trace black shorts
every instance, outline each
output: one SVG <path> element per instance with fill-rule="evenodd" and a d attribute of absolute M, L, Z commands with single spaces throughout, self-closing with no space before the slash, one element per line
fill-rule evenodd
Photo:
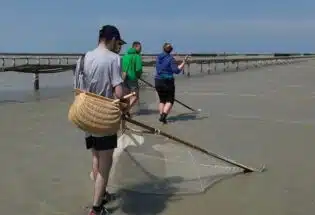
<path fill-rule="evenodd" d="M 99 137 L 89 136 L 85 138 L 86 145 L 86 149 L 95 149 L 93 150 L 98 151 L 111 150 L 117 148 L 117 134 L 115 134 L 115 135 Z"/>
<path fill-rule="evenodd" d="M 173 104 L 175 99 L 175 86 L 174 79 L 155 79 L 155 88 L 157 92 L 159 97 L 160 103 L 169 103 Z"/>

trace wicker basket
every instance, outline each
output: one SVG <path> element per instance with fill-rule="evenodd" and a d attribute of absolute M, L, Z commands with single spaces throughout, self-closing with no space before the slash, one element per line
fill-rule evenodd
<path fill-rule="evenodd" d="M 90 133 L 102 135 L 108 135 L 117 133 L 120 128 L 121 119 L 122 113 L 121 109 L 126 107 L 127 105 L 121 102 L 113 103 L 114 100 L 87 92 L 83 92 L 77 89 L 75 99 L 69 110 L 68 117 L 69 120 L 82 130 Z"/>

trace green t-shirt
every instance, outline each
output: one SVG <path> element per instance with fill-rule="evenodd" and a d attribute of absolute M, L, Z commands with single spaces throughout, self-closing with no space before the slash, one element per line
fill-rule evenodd
<path fill-rule="evenodd" d="M 137 79 L 141 77 L 143 71 L 142 58 L 140 54 L 138 54 L 134 48 L 130 48 L 123 57 L 122 60 L 122 71 L 126 73 L 126 79 L 129 80 L 139 80 Z"/>

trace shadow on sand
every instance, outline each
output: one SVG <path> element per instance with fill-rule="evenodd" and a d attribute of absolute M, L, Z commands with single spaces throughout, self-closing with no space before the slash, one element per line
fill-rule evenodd
<path fill-rule="evenodd" d="M 197 114 L 199 113 L 185 113 L 183 114 L 179 114 L 174 116 L 170 116 L 168 117 L 168 121 L 172 123 L 172 122 L 181 121 L 199 120 L 203 120 L 204 119 L 209 118 L 209 116 L 201 116 Z"/>
<path fill-rule="evenodd" d="M 156 109 L 154 109 L 150 108 L 150 104 L 149 104 L 146 102 L 140 102 L 140 104 L 139 102 L 137 106 L 136 104 L 136 108 L 135 115 L 152 115 L 159 114 L 159 111 Z"/>
<path fill-rule="evenodd" d="M 132 215 L 139 215 L 158 214 L 164 211 L 167 207 L 168 202 L 173 201 L 177 201 L 181 199 L 179 196 L 174 197 L 178 189 L 170 185 L 176 182 L 180 183 L 183 179 L 180 177 L 173 177 L 171 178 L 165 179 L 158 181 L 147 183 L 140 184 L 125 188 L 125 189 L 120 191 L 120 199 L 121 201 L 120 206 L 120 210 L 124 213 Z M 161 189 L 166 190 L 166 194 L 150 194 L 142 193 L 134 191 L 126 191 L 129 190 L 140 190 L 145 189 L 149 186 L 154 186 L 161 187 Z"/>
<path fill-rule="evenodd" d="M 136 215 L 154 215 L 162 213 L 167 207 L 170 202 L 179 201 L 183 198 L 188 196 L 199 195 L 203 194 L 217 184 L 224 180 L 232 178 L 243 173 L 230 174 L 232 175 L 227 174 L 217 175 L 210 186 L 206 188 L 203 192 L 189 193 L 181 193 L 178 188 L 174 186 L 174 184 L 183 182 L 185 179 L 179 176 L 174 177 L 170 177 L 166 179 L 161 180 L 150 183 L 146 183 L 135 185 L 130 187 L 126 187 L 118 191 L 120 202 L 120 204 L 114 208 L 109 211 L 113 212 L 119 209 L 125 214 Z M 147 189 L 148 186 L 155 186 L 160 187 L 167 190 L 166 193 L 168 194 L 154 194 L 142 193 L 137 190 Z M 135 190 L 137 191 L 131 191 Z"/>
<path fill-rule="evenodd" d="M 135 114 L 136 115 L 154 115 L 159 114 L 159 111 L 158 110 L 154 110 L 150 109 L 141 108 L 137 110 Z"/>

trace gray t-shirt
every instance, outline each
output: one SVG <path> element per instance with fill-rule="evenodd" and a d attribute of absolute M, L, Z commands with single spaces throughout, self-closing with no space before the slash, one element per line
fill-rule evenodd
<path fill-rule="evenodd" d="M 84 68 L 82 77 L 79 73 L 80 62 L 81 57 L 77 62 L 74 79 L 74 87 L 96 94 L 110 98 L 114 98 L 114 93 L 113 91 L 115 87 L 123 83 L 120 63 L 121 59 L 119 55 L 106 49 L 99 47 L 95 49 L 86 53 L 84 60 Z M 86 136 L 91 136 L 89 135 L 98 136 L 105 136 L 86 133 Z"/>
<path fill-rule="evenodd" d="M 87 52 L 85 56 L 84 63 L 83 78 L 78 77 L 78 72 L 80 64 L 80 58 L 77 63 L 75 74 L 74 86 L 86 91 L 107 97 L 113 98 L 113 88 L 120 84 L 123 82 L 122 77 L 121 68 L 120 64 L 121 60 L 119 55 L 106 49 L 102 48 L 97 48 L 92 51 Z"/>

